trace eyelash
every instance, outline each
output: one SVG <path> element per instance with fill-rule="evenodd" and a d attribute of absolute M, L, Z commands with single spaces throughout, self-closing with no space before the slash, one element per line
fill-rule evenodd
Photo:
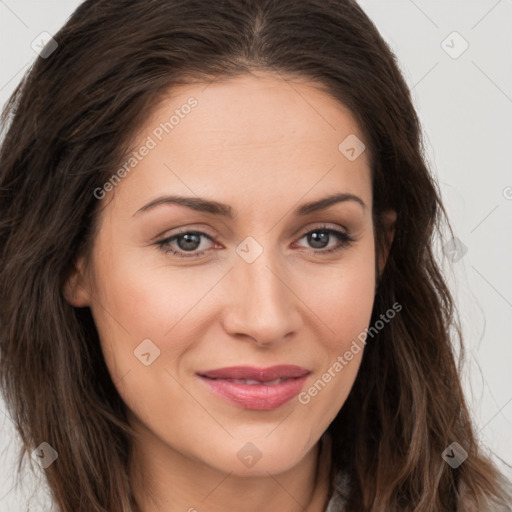
<path fill-rule="evenodd" d="M 319 226 L 302 234 L 299 240 L 312 233 L 320 231 L 329 233 L 337 237 L 339 241 L 338 245 L 328 250 L 314 249 L 311 251 L 314 253 L 328 254 L 336 252 L 351 246 L 355 239 L 354 239 L 346 233 L 326 226 Z M 165 254 L 170 253 L 178 257 L 189 258 L 197 258 L 203 255 L 208 250 L 204 250 L 199 252 L 194 252 L 187 256 L 183 251 L 181 251 L 171 248 L 169 244 L 174 240 L 185 234 L 192 234 L 204 236 L 212 241 L 211 237 L 205 233 L 198 231 L 191 230 L 180 232 L 158 242 L 156 244 Z"/>

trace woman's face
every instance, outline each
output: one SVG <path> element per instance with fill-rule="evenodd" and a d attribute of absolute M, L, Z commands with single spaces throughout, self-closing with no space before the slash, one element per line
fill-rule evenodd
<path fill-rule="evenodd" d="M 106 363 L 144 447 L 161 457 L 174 456 L 200 462 L 218 470 L 243 475 L 282 472 L 294 466 L 310 451 L 344 404 L 360 366 L 363 350 L 356 351 L 353 342 L 369 324 L 375 293 L 375 251 L 372 218 L 372 192 L 368 154 L 360 144 L 364 137 L 350 112 L 325 93 L 306 85 L 263 75 L 176 88 L 140 131 L 134 159 L 106 187 L 98 233 L 84 272 L 84 260 L 76 266 L 83 271 L 70 278 L 69 296 L 76 306 L 90 306 L 98 330 Z M 188 198 L 189 206 L 165 200 L 171 196 Z M 321 201 L 336 194 L 342 199 L 322 205 Z"/>

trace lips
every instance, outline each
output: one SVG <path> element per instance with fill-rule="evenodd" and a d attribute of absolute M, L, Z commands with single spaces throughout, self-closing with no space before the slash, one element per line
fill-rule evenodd
<path fill-rule="evenodd" d="M 310 371 L 302 367 L 291 365 L 278 365 L 272 367 L 260 368 L 241 366 L 216 369 L 198 373 L 199 378 L 217 395 L 232 404 L 245 409 L 262 410 L 271 410 L 281 406 L 296 396 L 301 390 Z"/>
<path fill-rule="evenodd" d="M 266 368 L 258 368 L 245 366 L 231 367 L 212 370 L 200 373 L 200 375 L 212 379 L 235 380 L 252 380 L 261 383 L 270 382 L 278 379 L 297 378 L 309 373 L 309 370 L 293 365 L 279 365 Z"/>

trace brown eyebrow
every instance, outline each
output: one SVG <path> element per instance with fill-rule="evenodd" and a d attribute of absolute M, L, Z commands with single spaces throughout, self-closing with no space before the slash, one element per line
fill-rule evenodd
<path fill-rule="evenodd" d="M 219 202 L 198 197 L 190 197 L 171 195 L 167 195 L 156 198 L 138 210 L 134 215 L 147 211 L 163 204 L 176 204 L 198 211 L 231 219 L 236 219 L 236 214 L 232 207 Z M 304 216 L 317 211 L 323 210 L 337 203 L 349 201 L 353 201 L 361 205 L 363 209 L 366 209 L 366 205 L 362 199 L 354 194 L 346 193 L 338 193 L 321 199 L 303 204 L 293 212 L 297 216 Z"/>

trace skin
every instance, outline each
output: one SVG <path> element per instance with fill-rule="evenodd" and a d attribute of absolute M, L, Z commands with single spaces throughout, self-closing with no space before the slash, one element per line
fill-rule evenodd
<path fill-rule="evenodd" d="M 199 103 L 103 200 L 98 232 L 89 256 L 79 259 L 66 288 L 66 298 L 77 307 L 90 307 L 99 333 L 105 360 L 138 437 L 130 466 L 134 493 L 143 512 L 170 511 L 323 511 L 327 501 L 327 478 L 316 478 L 328 466 L 318 463 L 319 440 L 344 403 L 358 373 L 363 349 L 306 405 L 295 399 L 272 411 L 248 410 L 232 405 L 211 392 L 195 372 L 237 365 L 266 367 L 278 364 L 294 364 L 311 370 L 303 389 L 308 390 L 349 348 L 353 340 L 369 325 L 375 294 L 375 245 L 372 217 L 372 193 L 368 150 L 351 162 L 337 148 L 350 133 L 364 141 L 363 134 L 349 110 L 326 93 L 305 82 L 288 82 L 270 74 L 261 73 L 213 83 L 179 86 L 161 103 L 140 131 L 135 147 L 139 148 L 156 127 L 193 95 Z M 168 203 L 137 213 L 145 204 L 165 194 L 206 197 L 232 206 L 238 216 L 233 220 Z M 366 206 L 349 200 L 299 218 L 292 213 L 296 206 L 328 196 L 337 191 L 357 195 Z M 190 251 L 182 237 L 167 244 L 187 254 L 205 251 L 200 257 L 177 257 L 155 244 L 182 229 L 207 233 Z M 333 233 L 317 246 L 305 234 L 323 225 L 348 233 L 356 241 L 328 255 L 321 252 L 340 244 Z M 147 367 L 133 353 L 144 339 L 151 339 L 161 354 Z M 250 235 L 263 251 L 251 264 L 235 251 Z M 256 447 L 262 458 L 249 468 L 236 455 L 248 441 Z M 385 218 L 391 244 L 395 215 L 389 211 Z M 378 262 L 382 271 L 385 257 Z"/>

